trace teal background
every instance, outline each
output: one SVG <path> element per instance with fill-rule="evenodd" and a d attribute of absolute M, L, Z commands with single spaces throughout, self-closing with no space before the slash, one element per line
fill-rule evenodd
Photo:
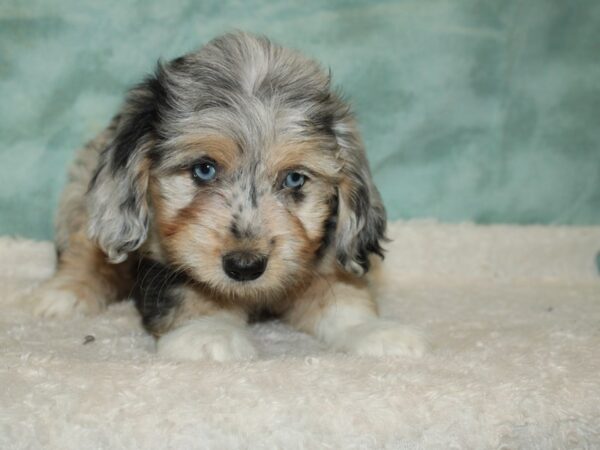
<path fill-rule="evenodd" d="M 375 176 L 391 218 L 431 217 L 446 221 L 565 224 L 600 224 L 600 2 L 569 0 L 424 1 L 313 0 L 278 2 L 265 0 L 235 1 L 151 0 L 147 1 L 3 0 L 0 6 L 0 232 L 38 238 L 52 237 L 52 218 L 72 152 L 102 129 L 117 109 L 127 87 L 151 70 L 158 57 L 171 58 L 197 47 L 218 34 L 236 28 L 261 33 L 315 57 L 331 68 L 336 82 L 342 86 L 356 108 Z"/>

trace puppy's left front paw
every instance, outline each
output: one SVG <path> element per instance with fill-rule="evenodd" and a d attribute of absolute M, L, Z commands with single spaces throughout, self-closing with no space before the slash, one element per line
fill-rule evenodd
<path fill-rule="evenodd" d="M 428 351 L 428 344 L 421 332 L 408 326 L 404 326 L 392 321 L 380 320 L 374 320 L 358 325 L 354 326 L 348 329 L 336 344 L 339 349 L 356 355 L 367 356 L 402 356 L 421 357 Z"/>

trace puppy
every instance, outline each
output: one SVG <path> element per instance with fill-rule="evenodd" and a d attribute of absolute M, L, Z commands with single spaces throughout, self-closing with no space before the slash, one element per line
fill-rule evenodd
<path fill-rule="evenodd" d="M 360 355 L 420 355 L 426 349 L 422 337 L 409 328 L 380 319 L 365 276 L 377 254 L 381 258 L 386 222 L 384 207 L 372 180 L 362 142 L 349 106 L 330 86 L 330 76 L 314 61 L 261 37 L 236 32 L 215 39 L 199 50 L 158 66 L 154 74 L 132 89 L 112 123 L 77 155 L 59 207 L 56 238 L 58 258 L 57 273 L 36 292 L 38 314 L 49 317 L 99 313 L 110 303 L 133 295 L 145 328 L 157 338 L 157 351 L 169 358 L 188 360 L 211 359 L 220 361 L 253 358 L 257 353 L 245 330 L 246 323 L 266 315 L 278 317 L 295 328 L 314 335 L 334 349 Z"/>

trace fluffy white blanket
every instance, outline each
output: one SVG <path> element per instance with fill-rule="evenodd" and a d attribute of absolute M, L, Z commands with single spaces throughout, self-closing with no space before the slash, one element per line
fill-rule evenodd
<path fill-rule="evenodd" d="M 425 222 L 393 223 L 385 274 L 379 279 L 384 315 L 421 327 L 432 341 L 433 351 L 422 359 L 360 358 L 331 353 L 311 338 L 275 322 L 253 326 L 252 334 L 262 354 L 258 361 L 241 363 L 174 363 L 159 359 L 153 352 L 154 341 L 144 333 L 131 302 L 116 304 L 99 317 L 43 322 L 30 315 L 28 302 L 15 296 L 51 274 L 55 257 L 50 243 L 0 238 L 0 449 L 175 448 L 507 448 L 600 448 L 600 278 L 599 273 L 600 227 L 586 228 L 447 225 Z"/>

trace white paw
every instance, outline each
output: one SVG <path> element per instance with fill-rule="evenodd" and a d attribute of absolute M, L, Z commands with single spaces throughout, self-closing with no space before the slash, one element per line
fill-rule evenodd
<path fill-rule="evenodd" d="M 349 328 L 337 341 L 335 346 L 342 350 L 356 355 L 367 356 L 404 356 L 419 357 L 423 355 L 427 352 L 428 346 L 427 342 L 421 333 L 417 330 L 408 326 L 404 326 L 392 321 L 380 320 L 374 320 Z"/>
<path fill-rule="evenodd" d="M 220 316 L 208 316 L 191 321 L 161 337 L 157 343 L 157 352 L 161 355 L 174 360 L 212 360 L 221 362 L 235 360 L 244 360 L 253 359 L 256 355 L 256 351 L 249 339 L 242 325 Z"/>
<path fill-rule="evenodd" d="M 99 313 L 102 309 L 102 305 L 97 300 L 80 297 L 70 290 L 41 285 L 31 294 L 34 307 L 34 314 L 40 317 L 47 318 L 65 318 L 72 317 L 76 315 L 91 315 Z"/>

